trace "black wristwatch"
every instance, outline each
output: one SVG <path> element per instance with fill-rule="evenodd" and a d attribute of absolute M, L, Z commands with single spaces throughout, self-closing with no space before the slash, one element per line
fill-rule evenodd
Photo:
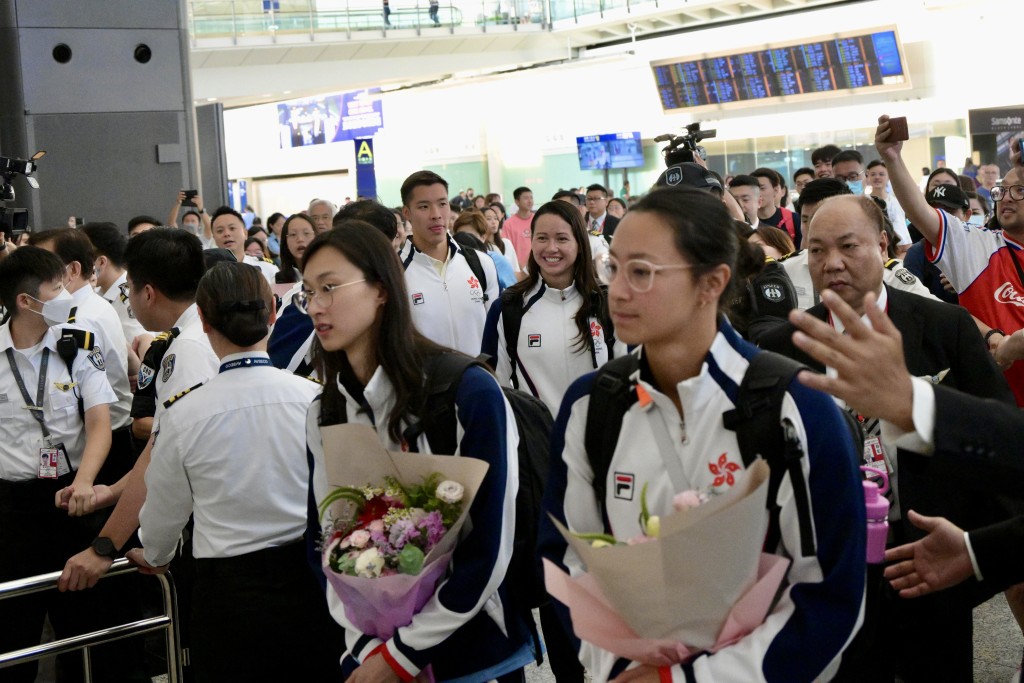
<path fill-rule="evenodd" d="M 103 536 L 97 538 L 92 542 L 91 547 L 96 554 L 103 557 L 106 557 L 112 560 L 116 560 L 118 555 L 117 549 L 111 539 Z"/>

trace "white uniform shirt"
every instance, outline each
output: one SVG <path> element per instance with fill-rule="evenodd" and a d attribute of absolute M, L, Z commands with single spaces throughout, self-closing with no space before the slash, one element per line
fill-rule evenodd
<path fill-rule="evenodd" d="M 272 287 L 275 283 L 275 277 L 279 270 L 277 266 L 264 260 L 248 255 L 244 255 L 243 262 L 258 268 Z"/>
<path fill-rule="evenodd" d="M 112 404 L 117 400 L 105 373 L 88 360 L 90 352 L 80 349 L 69 374 L 67 366 L 55 348 L 61 329 L 75 326 L 64 325 L 50 328 L 40 344 L 26 349 L 14 349 L 15 362 L 32 402 L 36 402 L 43 348 L 49 348 L 43 403 L 43 416 L 53 444 L 64 443 L 72 468 L 78 469 L 86 442 L 84 425 L 78 413 L 76 390 L 82 395 L 85 411 L 99 404 Z M 39 472 L 39 450 L 44 444 L 41 428 L 27 408 L 6 355 L 6 349 L 14 347 L 8 323 L 0 327 L 0 481 L 20 481 L 36 479 Z"/>
<path fill-rule="evenodd" d="M 126 340 L 130 343 L 138 336 L 144 334 L 149 334 L 137 320 L 134 315 L 128 300 L 128 289 L 126 271 L 104 292 L 97 291 L 101 296 L 112 304 L 117 314 L 122 326 Z"/>
<path fill-rule="evenodd" d="M 593 357 L 588 348 L 578 349 L 579 333 L 574 317 L 585 302 L 573 285 L 563 291 L 548 287 L 542 279 L 526 294 L 517 345 L 519 364 L 516 372 L 520 389 L 531 392 L 547 405 L 553 416 L 557 415 L 565 391 L 576 378 L 595 369 L 594 359 L 596 355 L 597 368 L 609 359 L 604 327 L 596 317 L 590 317 L 590 330 L 595 346 Z M 500 385 L 511 386 L 511 363 L 507 351 L 503 320 L 500 314 L 495 318 L 492 312 L 488 321 L 494 320 L 497 336 L 497 363 L 495 373 Z M 625 354 L 625 345 L 620 345 L 615 355 Z"/>
<path fill-rule="evenodd" d="M 157 400 L 154 419 L 159 419 L 164 409 L 165 401 L 208 380 L 216 374 L 220 363 L 209 342 L 199 318 L 197 305 L 193 304 L 185 310 L 173 326 L 179 328 L 179 335 L 172 340 L 165 353 L 154 380 Z"/>
<path fill-rule="evenodd" d="M 132 401 L 132 394 L 128 374 L 127 343 L 119 317 L 107 300 L 97 294 L 90 286 L 86 285 L 71 294 L 75 306 L 73 319 L 74 324 L 93 333 L 96 346 L 101 352 L 103 360 L 98 369 L 105 370 L 109 382 L 118 400 L 110 406 L 111 427 L 115 430 L 128 425 L 131 421 L 130 412 Z"/>
<path fill-rule="evenodd" d="M 805 248 L 779 261 L 784 267 L 786 272 L 793 284 L 797 299 L 797 307 L 802 310 L 810 309 L 819 300 L 815 293 L 808 265 L 808 252 Z M 883 268 L 883 281 L 885 285 L 934 300 L 938 300 L 918 279 L 904 267 L 901 260 L 893 259 L 894 263 L 892 268 Z"/>
<path fill-rule="evenodd" d="M 305 449 L 305 415 L 321 387 L 316 383 L 269 366 L 244 365 L 246 360 L 262 359 L 270 362 L 266 352 L 226 355 L 219 373 L 194 392 L 173 402 L 155 424 L 152 459 L 146 473 L 147 497 L 140 513 L 140 536 L 147 562 L 155 566 L 167 564 L 172 559 L 180 533 L 192 512 L 195 516 L 194 553 L 197 558 L 221 558 L 232 557 L 289 543 L 302 537 L 306 528 L 309 470 Z M 233 369 L 225 369 L 237 360 L 244 364 Z"/>
<path fill-rule="evenodd" d="M 413 321 L 420 332 L 434 342 L 470 355 L 476 355 L 479 351 L 487 310 L 499 295 L 498 277 L 493 261 L 484 254 L 478 252 L 479 260 L 486 277 L 486 291 L 469 266 L 459 246 L 449 237 L 448 259 L 442 271 L 443 277 L 435 266 L 436 260 L 418 250 L 410 238 L 402 247 L 398 255 L 405 268 L 406 285 L 410 297 Z"/>

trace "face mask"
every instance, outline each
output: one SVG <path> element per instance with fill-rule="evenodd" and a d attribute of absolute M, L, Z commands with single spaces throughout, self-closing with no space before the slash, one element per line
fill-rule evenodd
<path fill-rule="evenodd" d="M 968 221 L 967 220 L 968 225 L 979 227 L 983 227 L 985 225 L 984 216 L 981 214 L 972 214 Z"/>
<path fill-rule="evenodd" d="M 854 181 L 847 181 L 847 185 L 848 187 L 854 195 L 859 195 L 863 194 L 863 181 L 859 180 Z"/>
<path fill-rule="evenodd" d="M 74 301 L 71 295 L 66 289 L 62 289 L 60 293 L 53 299 L 43 302 L 31 296 L 36 301 L 42 302 L 42 310 L 33 312 L 39 313 L 50 327 L 66 324 L 74 305 Z"/>

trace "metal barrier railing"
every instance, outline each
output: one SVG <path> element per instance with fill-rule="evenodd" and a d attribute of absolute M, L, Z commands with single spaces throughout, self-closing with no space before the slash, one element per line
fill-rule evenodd
<path fill-rule="evenodd" d="M 83 651 L 84 683 L 92 683 L 90 649 L 95 646 L 137 635 L 164 630 L 167 653 L 168 683 L 179 683 L 182 678 L 182 664 L 178 649 L 179 638 L 176 595 L 173 583 L 169 575 L 156 575 L 161 587 L 164 614 L 55 641 L 0 654 L 0 669 L 78 650 Z M 58 571 L 51 573 L 0 583 L 0 600 L 55 589 L 62 572 Z M 104 580 L 138 571 L 127 559 L 118 559 L 102 579 Z"/>

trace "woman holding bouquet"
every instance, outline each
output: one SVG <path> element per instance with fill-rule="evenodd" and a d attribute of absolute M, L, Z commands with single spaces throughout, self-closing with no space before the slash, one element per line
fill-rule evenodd
<path fill-rule="evenodd" d="M 455 396 L 459 456 L 484 459 L 490 466 L 469 511 L 471 531 L 458 543 L 446 576 L 410 625 L 399 626 L 387 640 L 359 631 L 346 614 L 346 607 L 330 585 L 326 591 L 332 615 L 345 629 L 343 668 L 350 683 L 410 681 L 429 665 L 436 680 L 474 682 L 523 680 L 522 667 L 533 659 L 525 623 L 505 604 L 502 584 L 512 552 L 517 471 L 517 434 L 513 415 L 496 381 L 483 368 L 472 366 L 462 374 Z M 413 324 L 403 271 L 388 240 L 372 226 L 354 219 L 318 236 L 306 250 L 303 263 L 304 287 L 298 298 L 314 322 L 316 337 L 314 348 L 319 376 L 325 380 L 324 393 L 311 406 L 307 422 L 307 441 L 313 464 L 312 485 L 318 506 L 328 492 L 320 427 L 341 422 L 372 425 L 388 450 L 431 452 L 425 435 L 408 444 L 403 435 L 416 416 L 427 414 L 424 367 L 431 357 L 447 351 L 419 334 Z"/>
<path fill-rule="evenodd" d="M 153 430 L 153 458 L 146 472 L 147 496 L 140 513 L 139 537 L 144 548 L 131 550 L 127 556 L 147 572 L 162 571 L 174 556 L 181 532 L 191 513 L 194 517 L 193 548 L 196 561 L 196 577 L 193 595 L 191 663 L 198 681 L 263 680 L 340 680 L 340 668 L 327 651 L 308 647 L 334 628 L 307 556 L 304 542 L 309 467 L 303 455 L 305 414 L 319 389 L 316 383 L 273 368 L 265 349 L 274 314 L 272 291 L 258 269 L 235 262 L 216 264 L 200 281 L 195 295 L 204 329 L 221 362 L 219 375 L 168 400 L 167 408 Z M 274 425 L 272 431 L 254 430 L 252 425 Z"/>
<path fill-rule="evenodd" d="M 626 411 L 602 486 L 595 486 L 593 468 L 585 446 L 591 392 L 599 390 L 591 373 L 577 380 L 566 393 L 552 438 L 552 465 L 544 507 L 573 533 L 604 533 L 622 540 L 658 533 L 641 527 L 641 498 L 654 516 L 672 514 L 674 497 L 687 489 L 714 496 L 741 482 L 746 473 L 735 433 L 723 427 L 723 414 L 735 407 L 737 390 L 757 349 L 740 338 L 727 321 L 722 303 L 730 300 L 729 284 L 737 249 L 736 235 L 722 203 L 704 191 L 661 188 L 641 200 L 620 222 L 609 254 L 599 259 L 598 272 L 609 287 L 609 307 L 619 340 L 636 346 L 636 370 L 621 391 L 634 400 Z M 782 402 L 782 417 L 791 421 L 804 452 L 798 473 L 788 470 L 778 494 L 780 543 L 763 551 L 791 558 L 780 596 L 764 622 L 745 637 L 712 653 L 701 652 L 681 663 L 657 667 L 621 659 L 586 642 L 580 643 L 580 659 L 596 681 L 800 681 L 827 680 L 838 667 L 839 657 L 860 625 L 865 582 L 864 497 L 855 464 L 857 455 L 837 407 L 829 397 L 792 382 Z M 546 516 L 542 520 L 540 544 L 543 556 L 574 576 L 585 571 L 579 559 Z M 801 477 L 809 500 L 811 551 L 803 545 L 793 477 Z M 694 562 L 715 562 L 706 549 L 697 549 Z M 607 491 L 600 500 L 595 488 Z"/>

